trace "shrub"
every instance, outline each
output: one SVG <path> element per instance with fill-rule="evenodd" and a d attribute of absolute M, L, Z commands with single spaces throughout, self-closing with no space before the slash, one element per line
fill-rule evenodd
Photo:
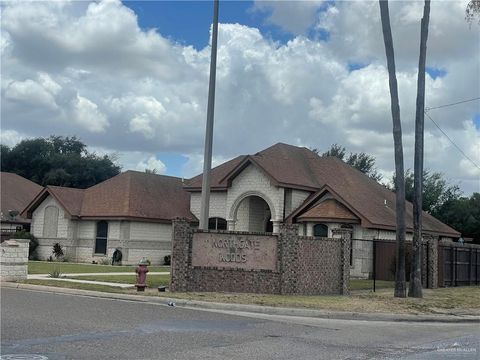
<path fill-rule="evenodd" d="M 64 255 L 61 260 L 63 261 L 61 262 L 71 262 L 71 257 L 67 255 Z"/>
<path fill-rule="evenodd" d="M 59 243 L 55 243 L 53 246 L 53 248 L 52 252 L 55 258 L 58 259 L 64 256 L 64 253 L 62 248 L 60 244 Z"/>
<path fill-rule="evenodd" d="M 164 265 L 171 265 L 171 255 L 166 255 L 164 258 Z"/>
<path fill-rule="evenodd" d="M 61 274 L 60 270 L 58 270 L 55 266 L 51 272 L 50 271 L 49 277 L 52 278 L 60 278 L 62 274 Z"/>
<path fill-rule="evenodd" d="M 37 239 L 35 238 L 33 234 L 30 233 L 25 230 L 21 230 L 21 231 L 16 232 L 13 234 L 13 238 L 18 239 L 29 239 L 29 258 L 33 260 L 34 253 L 39 244 Z"/>

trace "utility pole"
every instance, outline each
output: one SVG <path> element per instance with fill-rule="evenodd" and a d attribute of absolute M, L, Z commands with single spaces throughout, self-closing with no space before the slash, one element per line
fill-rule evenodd
<path fill-rule="evenodd" d="M 208 101 L 205 142 L 204 159 L 204 164 L 202 182 L 202 184 L 200 218 L 200 229 L 208 230 L 209 209 L 210 195 L 210 179 L 212 156 L 213 133 L 214 117 L 215 90 L 216 70 L 217 48 L 218 24 L 219 0 L 214 0 L 214 10 L 213 21 L 210 72 Z"/>

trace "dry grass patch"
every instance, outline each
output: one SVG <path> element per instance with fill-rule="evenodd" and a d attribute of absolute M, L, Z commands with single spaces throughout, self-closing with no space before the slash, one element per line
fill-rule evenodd
<path fill-rule="evenodd" d="M 250 304 L 280 307 L 302 308 L 333 311 L 361 312 L 372 313 L 420 314 L 473 314 L 480 315 L 480 286 L 431 289 L 424 290 L 424 298 L 420 299 L 410 298 L 393 298 L 393 289 L 384 289 L 374 292 L 363 290 L 355 291 L 349 296 L 305 296 L 283 295 L 246 294 L 228 293 L 161 293 L 157 291 L 156 286 L 148 287 L 145 292 L 137 293 L 136 289 L 121 289 L 103 285 L 83 284 L 52 280 L 28 280 L 23 282 L 25 283 L 117 293 L 157 296 L 167 299 L 180 299 L 242 304 Z"/>
<path fill-rule="evenodd" d="M 303 308 L 336 311 L 343 311 L 377 313 L 422 314 L 445 314 L 480 313 L 480 287 L 458 287 L 430 290 L 424 290 L 424 298 L 420 299 L 408 298 L 394 298 L 392 289 L 384 289 L 376 292 L 362 291 L 355 292 L 350 296 L 299 296 L 277 295 L 245 294 L 213 293 L 174 293 L 156 294 L 160 296 L 194 300 L 231 303 L 264 305 L 269 306 Z"/>

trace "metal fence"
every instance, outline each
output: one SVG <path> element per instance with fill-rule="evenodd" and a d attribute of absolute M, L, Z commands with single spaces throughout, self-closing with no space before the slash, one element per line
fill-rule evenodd
<path fill-rule="evenodd" d="M 465 286 L 480 285 L 480 245 L 452 243 L 442 243 L 438 245 L 438 251 L 429 251 L 429 246 L 425 243 L 422 247 L 422 282 L 424 287 L 430 286 L 436 287 Z M 375 290 L 380 287 L 392 287 L 395 279 L 396 259 L 396 241 L 378 239 L 372 240 L 352 239 L 350 259 L 351 271 L 351 280 L 364 279 L 355 283 L 363 283 L 363 288 Z M 406 280 L 408 281 L 410 276 L 412 256 L 412 244 L 409 240 L 405 245 Z M 433 261 L 428 256 L 437 256 L 438 252 L 437 262 Z"/>

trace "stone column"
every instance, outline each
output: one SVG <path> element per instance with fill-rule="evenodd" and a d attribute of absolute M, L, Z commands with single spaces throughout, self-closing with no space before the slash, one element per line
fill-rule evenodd
<path fill-rule="evenodd" d="M 341 273 L 341 291 L 340 289 L 342 295 L 349 295 L 350 267 L 350 253 L 351 239 L 353 230 L 351 229 L 336 228 L 332 230 L 332 237 L 341 239 L 341 265 L 340 269 Z"/>
<path fill-rule="evenodd" d="M 235 231 L 235 225 L 236 221 L 232 219 L 227 219 L 227 230 L 230 231 Z"/>
<path fill-rule="evenodd" d="M 304 225 L 306 225 L 306 236 L 313 236 L 313 223 L 308 222 Z"/>
<path fill-rule="evenodd" d="M 186 219 L 175 218 L 172 222 L 173 229 L 172 230 L 172 248 L 171 271 L 171 276 L 170 291 L 185 292 L 189 290 L 189 282 L 191 279 L 191 248 L 193 235 L 193 231 Z"/>
<path fill-rule="evenodd" d="M 273 226 L 273 232 L 274 234 L 278 234 L 280 231 L 280 227 L 281 221 L 279 220 L 274 220 L 273 222 L 272 220 Z"/>
<path fill-rule="evenodd" d="M 297 294 L 298 272 L 298 228 L 298 224 L 281 224 L 278 239 L 278 251 L 280 278 L 281 276 L 280 285 L 280 294 Z"/>
<path fill-rule="evenodd" d="M 7 240 L 1 243 L 0 264 L 0 277 L 1 281 L 18 281 L 27 279 L 28 256 L 29 252 L 29 239 L 10 239 L 12 240 Z"/>
<path fill-rule="evenodd" d="M 428 239 L 427 250 L 428 254 L 427 258 L 428 260 L 427 265 L 428 271 L 427 288 L 438 288 L 438 248 L 439 242 L 438 237 L 432 237 Z"/>

